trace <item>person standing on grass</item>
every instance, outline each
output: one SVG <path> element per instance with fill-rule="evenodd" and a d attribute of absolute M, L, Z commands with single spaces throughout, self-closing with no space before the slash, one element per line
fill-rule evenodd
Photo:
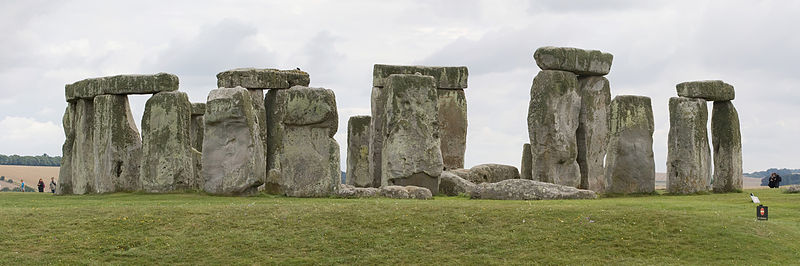
<path fill-rule="evenodd" d="M 779 188 L 780 184 L 780 183 L 782 180 L 782 179 L 778 174 L 773 172 L 770 177 L 769 180 L 769 184 L 768 184 L 770 188 Z"/>
<path fill-rule="evenodd" d="M 25 192 L 25 184 L 24 180 L 21 180 L 21 192 Z"/>
<path fill-rule="evenodd" d="M 43 179 L 39 178 L 41 179 L 39 180 L 37 185 L 38 191 L 39 192 L 41 193 L 44 192 L 45 183 L 44 183 Z"/>
<path fill-rule="evenodd" d="M 54 181 L 54 177 L 51 177 L 50 187 L 51 191 L 51 193 L 55 193 L 56 189 L 56 182 Z"/>

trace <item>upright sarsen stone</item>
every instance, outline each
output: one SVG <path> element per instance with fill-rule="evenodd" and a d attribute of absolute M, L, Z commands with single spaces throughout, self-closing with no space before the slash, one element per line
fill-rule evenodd
<path fill-rule="evenodd" d="M 185 92 L 161 92 L 154 95 L 147 101 L 142 121 L 143 152 L 140 170 L 140 181 L 142 188 L 145 192 L 165 192 L 188 189 L 192 188 L 193 172 L 194 168 L 191 150 L 190 135 L 191 104 Z"/>
<path fill-rule="evenodd" d="M 578 77 L 579 85 L 579 93 L 581 97 L 581 106 L 579 118 L 579 125 L 576 133 L 578 153 L 577 160 L 580 167 L 581 177 L 581 182 L 579 188 L 591 190 L 600 193 L 604 192 L 606 185 L 604 162 L 608 142 L 609 112 L 611 97 L 609 82 L 605 77 L 596 76 Z"/>
<path fill-rule="evenodd" d="M 382 183 L 382 156 L 384 137 L 384 123 L 386 96 L 382 87 L 373 87 L 371 93 L 371 113 L 369 150 L 369 164 L 370 174 L 373 179 L 372 187 L 380 187 Z"/>
<path fill-rule="evenodd" d="M 94 192 L 94 147 L 93 143 L 94 117 L 94 109 L 93 100 L 87 99 L 77 99 L 73 122 L 75 135 L 72 152 L 72 190 L 73 194 L 84 194 Z"/>
<path fill-rule="evenodd" d="M 542 70 L 534 78 L 530 93 L 531 97 L 528 114 L 528 129 L 532 154 L 532 176 L 533 180 L 575 187 L 579 187 L 581 180 L 580 170 L 577 160 L 576 131 L 579 125 L 579 117 L 581 101 L 578 91 L 578 81 L 576 75 L 567 71 Z"/>
<path fill-rule="evenodd" d="M 56 194 L 60 195 L 73 194 L 72 187 L 72 174 L 73 148 L 75 137 L 74 120 L 76 105 L 74 102 L 68 102 L 68 105 L 65 110 L 62 120 L 63 129 L 65 134 L 65 141 L 62 147 L 62 158 L 59 173 L 58 186 L 57 184 Z"/>
<path fill-rule="evenodd" d="M 385 89 L 386 99 L 384 110 L 383 135 L 384 139 L 381 158 L 382 186 L 388 186 L 392 185 L 407 186 L 412 185 L 426 188 L 433 192 L 438 191 L 439 176 L 443 168 L 440 137 L 440 132 L 437 105 L 437 93 L 435 85 L 435 79 L 429 76 L 400 74 L 394 74 L 387 77 Z"/>
<path fill-rule="evenodd" d="M 670 129 L 668 139 L 667 175 L 667 192 L 675 194 L 689 194 L 711 190 L 711 157 L 708 141 L 707 125 L 708 119 L 706 100 L 681 97 L 673 97 L 669 99 L 670 122 Z"/>
<path fill-rule="evenodd" d="M 204 116 L 206 109 L 206 103 L 192 103 L 191 106 L 192 111 L 190 125 L 190 138 L 191 146 L 198 151 L 202 151 L 202 147 L 204 132 Z"/>
<path fill-rule="evenodd" d="M 714 168 L 713 177 L 713 192 L 734 192 L 741 191 L 743 187 L 741 139 L 740 127 L 738 113 L 731 101 L 719 101 L 713 103 L 712 119 L 711 124 L 713 151 Z"/>
<path fill-rule="evenodd" d="M 373 187 L 373 179 L 369 171 L 369 150 L 370 130 L 371 116 L 353 116 L 348 119 L 347 152 L 346 184 L 356 187 Z"/>
<path fill-rule="evenodd" d="M 142 142 L 130 108 L 127 95 L 99 95 L 94 98 L 94 124 L 93 135 L 94 157 L 94 193 L 105 193 L 123 191 L 134 191 L 139 189 L 140 162 L 142 153 Z"/>
<path fill-rule="evenodd" d="M 650 97 L 627 95 L 620 95 L 611 100 L 609 122 L 609 139 L 606 160 L 606 168 L 605 177 L 607 181 L 606 193 L 652 193 L 655 188 L 655 167 L 653 151 L 653 144 L 654 122 Z"/>
<path fill-rule="evenodd" d="M 463 89 L 437 89 L 438 96 L 437 105 L 440 129 L 441 149 L 443 158 L 444 170 L 464 168 L 464 159 L 466 147 L 466 138 L 468 121 L 467 120 L 467 103 Z"/>
<path fill-rule="evenodd" d="M 522 155 L 520 171 L 521 179 L 532 179 L 532 165 L 531 167 L 532 160 L 531 147 L 529 143 L 524 143 L 522 149 Z"/>

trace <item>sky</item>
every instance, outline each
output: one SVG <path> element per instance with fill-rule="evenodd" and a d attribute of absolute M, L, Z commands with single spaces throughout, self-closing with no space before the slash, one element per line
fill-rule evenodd
<path fill-rule="evenodd" d="M 0 1 L 0 109 L 0 154 L 41 155 L 60 155 L 64 137 L 61 121 L 65 106 L 64 85 L 87 78 L 122 74 L 167 72 L 179 75 L 181 91 L 187 92 L 192 102 L 205 102 L 208 92 L 216 87 L 217 72 L 242 67 L 294 69 L 298 67 L 310 73 L 312 86 L 332 89 L 336 94 L 340 124 L 335 139 L 346 148 L 346 121 L 351 115 L 369 115 L 373 64 L 467 66 L 470 74 L 466 92 L 469 121 L 465 165 L 469 167 L 484 163 L 498 163 L 519 166 L 524 142 L 528 142 L 527 112 L 532 80 L 539 70 L 532 56 L 536 48 L 544 46 L 565 46 L 600 50 L 615 55 L 609 76 L 612 95 L 643 95 L 651 98 L 655 122 L 654 147 L 656 170 L 665 173 L 669 124 L 668 99 L 676 96 L 675 84 L 685 81 L 719 79 L 735 86 L 742 136 L 744 172 L 749 172 L 772 168 L 800 168 L 798 158 L 800 127 L 800 35 L 796 27 L 800 24 L 800 1 L 647 1 L 629 0 L 528 1 L 520 0 L 498 1 L 299 1 Z M 131 106 L 138 127 L 148 95 L 131 96 Z M 342 149 L 342 169 L 346 164 L 346 151 Z"/>

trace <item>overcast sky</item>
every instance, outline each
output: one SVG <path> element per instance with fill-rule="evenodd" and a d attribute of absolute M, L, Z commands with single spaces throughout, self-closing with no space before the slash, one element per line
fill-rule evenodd
<path fill-rule="evenodd" d="M 467 93 L 469 125 L 466 158 L 466 167 L 484 163 L 520 164 L 521 146 L 528 141 L 526 116 L 532 79 L 539 70 L 531 55 L 540 46 L 567 46 L 601 50 L 615 55 L 610 75 L 612 95 L 634 94 L 652 97 L 655 121 L 654 147 L 657 171 L 666 172 L 666 147 L 669 124 L 667 99 L 676 95 L 675 84 L 690 80 L 721 79 L 736 87 L 736 105 L 742 123 L 744 172 L 776 167 L 798 168 L 800 125 L 800 33 L 800 1 L 589 1 L 258 1 L 29 1 L 0 1 L 0 135 L 0 154 L 60 155 L 64 136 L 60 122 L 65 108 L 64 85 L 86 78 L 119 74 L 169 72 L 180 76 L 180 90 L 187 92 L 192 102 L 204 102 L 209 91 L 216 87 L 216 72 L 239 67 L 302 69 L 311 74 L 311 86 L 329 88 L 336 93 L 340 119 L 339 131 L 335 138 L 346 148 L 346 122 L 349 116 L 369 114 L 372 64 L 467 66 L 470 73 Z M 131 105 L 139 127 L 147 96 L 131 96 Z M 342 149 L 342 168 L 347 160 Z"/>

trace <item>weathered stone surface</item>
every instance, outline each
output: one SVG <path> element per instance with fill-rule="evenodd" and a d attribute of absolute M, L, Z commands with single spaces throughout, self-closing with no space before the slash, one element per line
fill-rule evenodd
<path fill-rule="evenodd" d="M 194 116 L 200 115 L 201 116 L 205 114 L 206 110 L 206 103 L 191 103 L 191 115 Z M 258 100 L 261 101 L 261 99 Z"/>
<path fill-rule="evenodd" d="M 263 89 L 247 89 L 251 97 L 251 102 L 253 107 L 256 120 L 258 126 L 259 136 L 261 140 L 263 147 L 265 161 L 268 156 L 267 152 L 268 152 L 267 146 L 269 141 L 268 136 L 268 131 L 267 127 L 266 116 L 265 97 Z"/>
<path fill-rule="evenodd" d="M 420 199 L 425 200 L 432 199 L 432 194 L 430 190 L 424 187 L 410 186 L 385 186 L 381 188 L 380 194 L 385 197 L 389 198 L 398 199 Z"/>
<path fill-rule="evenodd" d="M 487 183 L 477 184 L 475 188 L 470 194 L 471 199 L 520 200 L 539 200 L 562 199 L 593 199 L 597 198 L 597 194 L 590 190 L 584 190 L 562 185 L 523 179 L 510 179 L 495 183 Z"/>
<path fill-rule="evenodd" d="M 470 170 L 471 169 L 449 169 L 451 170 L 447 170 L 447 172 L 454 174 L 460 177 L 461 178 L 474 183 L 475 182 L 470 180 L 480 180 L 480 178 L 474 175 Z"/>
<path fill-rule="evenodd" d="M 370 130 L 371 116 L 353 116 L 348 119 L 347 155 L 346 184 L 358 187 L 373 187 L 373 180 L 369 170 L 369 150 Z"/>
<path fill-rule="evenodd" d="M 373 179 L 373 187 L 380 187 L 382 182 L 382 156 L 384 136 L 383 132 L 384 129 L 386 96 L 382 87 L 373 87 L 371 93 L 371 116 L 372 118 L 370 123 L 369 160 L 370 174 Z"/>
<path fill-rule="evenodd" d="M 468 180 L 476 184 L 483 183 L 493 183 L 509 179 L 520 179 L 520 175 L 518 170 L 515 166 L 496 164 L 482 164 L 470 168 L 470 177 L 477 178 L 474 180 Z"/>
<path fill-rule="evenodd" d="M 377 188 L 369 187 L 356 187 L 351 185 L 343 184 L 339 184 L 339 188 L 336 192 L 336 197 L 345 198 L 367 198 L 376 197 L 380 196 L 381 189 Z"/>
<path fill-rule="evenodd" d="M 522 149 L 522 155 L 520 171 L 520 177 L 521 179 L 525 179 L 532 180 L 532 165 L 531 167 L 532 160 L 531 147 L 529 143 L 524 143 Z"/>
<path fill-rule="evenodd" d="M 119 94 L 123 95 L 132 94 L 152 94 L 165 91 L 173 91 L 178 90 L 179 85 L 179 81 L 176 75 L 165 73 L 160 73 L 151 75 L 120 75 L 86 79 L 65 86 L 65 92 L 67 101 L 72 101 L 78 98 L 89 99 L 102 94 Z"/>
<path fill-rule="evenodd" d="M 217 74 L 217 85 L 221 88 L 232 88 L 239 86 L 249 89 L 287 89 L 293 86 L 308 86 L 310 82 L 310 76 L 306 72 L 298 70 L 259 69 L 255 68 L 240 68 L 221 72 Z"/>
<path fill-rule="evenodd" d="M 412 185 L 427 188 L 431 191 L 438 191 L 439 176 L 443 168 L 437 106 L 437 94 L 434 84 L 435 80 L 430 76 L 397 74 L 388 77 L 385 88 L 386 100 L 383 130 L 384 138 L 382 152 L 382 186 L 395 185 L 407 186 Z"/>
<path fill-rule="evenodd" d="M 448 89 L 437 89 L 438 98 L 437 104 L 439 124 L 440 126 L 441 151 L 443 158 L 444 170 L 464 168 L 464 158 L 466 147 L 466 138 L 468 122 L 467 119 L 467 103 L 465 97 L 464 91 L 461 89 L 452 90 Z"/>
<path fill-rule="evenodd" d="M 606 193 L 652 193 L 655 188 L 655 167 L 653 151 L 653 144 L 654 122 L 650 97 L 627 95 L 615 96 L 610 105 L 609 128 L 609 139 L 606 160 L 606 170 L 605 175 L 607 183 Z"/>
<path fill-rule="evenodd" d="M 785 188 L 787 189 L 783 192 L 786 193 L 800 193 L 800 185 L 791 185 Z"/>
<path fill-rule="evenodd" d="M 718 193 L 723 192 L 737 192 L 743 189 L 741 138 L 740 127 L 738 113 L 732 102 L 728 101 L 719 101 L 713 103 L 713 109 L 711 125 L 713 150 L 714 169 L 713 174 L 713 191 Z"/>
<path fill-rule="evenodd" d="M 72 190 L 73 194 L 84 194 L 94 192 L 94 147 L 93 143 L 94 117 L 94 109 L 93 100 L 81 99 L 77 99 L 73 122 L 75 135 L 72 152 Z"/>
<path fill-rule="evenodd" d="M 94 193 L 104 193 L 124 191 L 134 191 L 140 189 L 139 178 L 139 170 L 142 151 L 142 141 L 129 106 L 128 97 L 124 95 L 99 95 L 93 99 L 94 113 L 93 145 L 94 157 Z"/>
<path fill-rule="evenodd" d="M 185 92 L 161 92 L 154 95 L 147 101 L 142 121 L 143 152 L 140 167 L 140 183 L 144 191 L 158 193 L 179 190 L 191 189 L 191 181 L 194 175 L 190 139 L 191 104 Z"/>
<path fill-rule="evenodd" d="M 202 166 L 202 175 L 204 182 L 203 190 L 211 194 L 230 195 L 248 195 L 256 193 L 258 186 L 262 185 L 266 177 L 266 161 L 261 138 L 260 129 L 250 94 L 246 89 L 239 87 L 235 88 L 221 88 L 212 90 L 209 94 L 207 100 L 207 110 L 204 116 L 205 128 L 203 143 Z"/>
<path fill-rule="evenodd" d="M 338 187 L 341 179 L 339 164 L 339 146 L 332 138 L 338 127 L 338 118 L 334 92 L 327 89 L 296 86 L 286 90 L 269 90 L 265 99 L 265 105 L 267 109 L 267 126 L 269 139 L 268 148 L 268 167 L 269 171 L 265 188 L 268 193 L 276 193 L 299 197 L 321 197 L 332 195 Z"/>
<path fill-rule="evenodd" d="M 579 93 L 581 97 L 581 106 L 579 118 L 579 125 L 576 134 L 578 155 L 577 160 L 580 167 L 581 177 L 581 182 L 579 188 L 591 190 L 600 193 L 604 192 L 606 185 L 604 162 L 608 142 L 609 112 L 611 97 L 609 82 L 605 77 L 596 76 L 578 77 L 579 87 Z"/>
<path fill-rule="evenodd" d="M 451 172 L 447 171 L 443 171 L 440 177 L 440 181 L 438 194 L 442 194 L 450 196 L 456 196 L 460 194 L 467 194 L 473 190 L 475 186 L 475 184 Z"/>
<path fill-rule="evenodd" d="M 711 190 L 711 156 L 708 141 L 707 123 L 708 118 L 706 101 L 701 99 L 678 97 L 671 97 L 669 101 L 670 121 L 670 129 L 668 139 L 667 175 L 667 192 L 675 194 L 687 194 Z"/>
<path fill-rule="evenodd" d="M 581 99 L 578 93 L 578 81 L 576 75 L 566 71 L 542 70 L 534 78 L 530 93 L 531 97 L 528 114 L 528 129 L 532 154 L 532 176 L 533 180 L 575 187 L 579 187 L 581 179 L 580 170 L 577 160 L 576 131 L 579 125 L 579 119 Z"/>
<path fill-rule="evenodd" d="M 556 47 L 548 46 L 538 48 L 534 54 L 534 58 L 538 66 L 543 70 L 559 70 L 572 72 L 579 75 L 588 76 L 600 76 L 608 74 L 613 60 L 613 55 L 596 50 L 586 50 L 569 47 Z"/>
<path fill-rule="evenodd" d="M 74 121 L 75 117 L 76 103 L 68 102 L 68 105 L 65 110 L 62 120 L 63 129 L 65 134 L 65 141 L 62 147 L 62 157 L 59 172 L 59 177 L 56 192 L 57 195 L 62 195 L 73 194 L 72 187 L 72 175 L 73 147 L 75 140 L 75 134 Z"/>
<path fill-rule="evenodd" d="M 190 142 L 192 147 L 198 151 L 202 151 L 202 146 L 204 135 L 204 115 L 200 115 L 192 114 L 190 122 Z"/>
<path fill-rule="evenodd" d="M 435 88 L 442 89 L 463 89 L 467 88 L 468 80 L 468 70 L 466 66 L 452 67 L 420 66 L 409 66 L 389 65 L 375 64 L 373 71 L 373 87 L 382 87 L 386 86 L 387 81 L 390 76 L 394 74 L 414 74 L 419 73 L 425 76 L 432 76 L 435 80 Z"/>
<path fill-rule="evenodd" d="M 192 147 L 190 152 L 192 156 L 193 170 L 193 174 L 192 178 L 189 183 L 191 188 L 195 190 L 203 190 L 205 184 L 205 180 L 202 175 L 202 152 L 199 151 Z"/>
<path fill-rule="evenodd" d="M 697 98 L 704 99 L 710 101 L 729 101 L 735 99 L 735 91 L 733 86 L 720 80 L 707 80 L 703 81 L 693 81 L 680 83 L 676 85 L 677 93 L 680 97 Z"/>

